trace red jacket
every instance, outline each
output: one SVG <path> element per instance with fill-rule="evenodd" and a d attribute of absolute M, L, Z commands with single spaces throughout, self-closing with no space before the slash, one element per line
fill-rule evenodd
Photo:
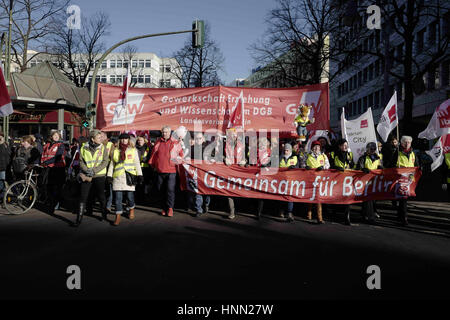
<path fill-rule="evenodd" d="M 162 138 L 158 139 L 153 149 L 152 154 L 148 162 L 157 172 L 162 173 L 176 173 L 176 166 L 184 156 L 182 148 L 180 143 L 175 139 L 171 137 L 170 139 L 166 140 Z"/>
<path fill-rule="evenodd" d="M 43 148 L 43 152 L 41 158 L 41 164 L 45 167 L 65 167 L 65 147 L 63 143 L 61 142 L 57 142 L 55 143 L 47 143 Z"/>

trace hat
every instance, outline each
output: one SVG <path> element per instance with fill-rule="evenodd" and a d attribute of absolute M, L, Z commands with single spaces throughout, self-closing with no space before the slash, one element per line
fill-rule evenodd
<path fill-rule="evenodd" d="M 317 145 L 321 147 L 321 143 L 317 140 L 313 142 L 311 146 L 311 149 L 315 146 Z"/>
<path fill-rule="evenodd" d="M 118 137 L 117 136 L 113 136 L 110 138 L 110 142 L 115 143 L 119 142 L 118 141 Z"/>
<path fill-rule="evenodd" d="M 368 149 L 377 149 L 377 144 L 376 146 L 375 142 L 369 142 L 366 147 Z"/>
<path fill-rule="evenodd" d="M 127 133 L 122 133 L 119 137 L 119 139 L 130 139 L 130 135 Z"/>

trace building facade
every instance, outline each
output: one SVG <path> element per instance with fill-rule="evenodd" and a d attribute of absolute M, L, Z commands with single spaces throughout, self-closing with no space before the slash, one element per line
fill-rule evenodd
<path fill-rule="evenodd" d="M 382 112 L 394 90 L 397 92 L 399 119 L 403 118 L 404 111 L 405 85 L 397 78 L 391 75 L 386 75 L 385 67 L 388 62 L 386 57 L 391 57 L 389 63 L 391 72 L 402 74 L 403 66 L 400 62 L 404 57 L 405 48 L 404 39 L 396 32 L 388 27 L 382 16 L 381 29 L 366 31 L 365 36 L 358 38 L 362 28 L 367 28 L 366 23 L 368 18 L 368 14 L 360 14 L 352 25 L 347 26 L 346 39 L 340 39 L 340 43 L 332 43 L 330 47 L 336 47 L 345 52 L 355 52 L 347 59 L 337 59 L 330 64 L 330 72 L 334 75 L 330 83 L 330 126 L 335 131 L 340 131 L 340 121 L 341 113 L 344 107 L 347 119 L 353 119 L 359 116 L 371 106 L 375 124 L 379 121 Z M 419 123 L 425 126 L 438 105 L 449 98 L 450 66 L 450 53 L 447 48 L 447 52 L 438 59 L 433 67 L 429 68 L 421 78 L 416 81 L 413 108 L 413 118 Z M 449 25 L 450 17 L 448 10 L 441 13 L 439 20 L 424 15 L 414 29 L 414 39 L 413 44 L 414 60 L 425 67 L 433 53 L 439 45 L 439 35 L 449 34 Z M 382 58 L 370 53 L 377 50 L 390 53 Z M 366 8 L 373 3 L 369 1 L 355 1 L 358 5 Z M 385 45 L 388 41 L 388 47 L 385 51 Z M 385 88 L 388 88 L 388 92 L 385 96 Z M 402 1 L 396 0 L 400 5 Z M 332 36 L 331 41 L 336 40 Z"/>
<path fill-rule="evenodd" d="M 96 76 L 96 82 L 108 83 L 114 85 L 122 85 L 126 75 L 128 64 L 131 64 L 130 70 L 131 72 L 131 86 L 145 88 L 181 88 L 181 82 L 174 73 L 175 70 L 179 70 L 177 61 L 173 58 L 162 58 L 153 53 L 135 53 L 131 54 L 119 53 L 111 53 L 102 63 Z M 32 67 L 47 60 L 57 67 L 67 72 L 70 72 L 67 62 L 61 61 L 60 57 L 46 54 L 39 54 L 28 63 L 28 67 Z M 74 66 L 75 70 L 81 70 L 76 74 L 83 74 L 86 67 L 87 58 L 83 55 L 78 55 L 74 62 Z M 86 79 L 85 83 L 88 87 L 92 80 L 92 76 L 95 66 L 95 62 Z"/>

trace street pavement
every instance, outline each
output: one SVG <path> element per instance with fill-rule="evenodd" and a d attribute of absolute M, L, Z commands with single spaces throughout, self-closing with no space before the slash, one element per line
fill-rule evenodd
<path fill-rule="evenodd" d="M 0 215 L 0 249 L 2 260 L 0 264 L 0 299 L 178 299 L 186 300 L 235 299 L 366 299 L 449 298 L 450 276 L 450 203 L 423 202 L 413 201 L 409 203 L 410 225 L 404 228 L 397 223 L 391 201 L 377 203 L 380 218 L 376 225 L 365 224 L 360 217 L 360 206 L 352 206 L 353 226 L 344 226 L 342 213 L 329 210 L 325 213 L 326 224 L 320 225 L 305 220 L 304 208 L 296 204 L 296 219 L 294 223 L 285 222 L 275 214 L 276 210 L 268 204 L 261 220 L 254 219 L 251 208 L 247 213 L 239 213 L 234 221 L 226 219 L 226 213 L 220 208 L 200 217 L 193 217 L 183 210 L 176 210 L 174 217 L 162 217 L 157 208 L 138 206 L 135 220 L 124 218 L 118 228 L 105 221 L 98 221 L 99 212 L 86 217 L 78 228 L 71 226 L 76 217 L 72 212 L 58 209 L 53 216 L 34 209 L 22 216 Z M 68 290 L 66 283 L 69 276 L 66 269 L 71 265 L 78 265 L 81 271 L 81 290 Z M 371 274 L 366 273 L 370 265 L 379 266 L 381 289 L 369 290 L 366 283 Z"/>

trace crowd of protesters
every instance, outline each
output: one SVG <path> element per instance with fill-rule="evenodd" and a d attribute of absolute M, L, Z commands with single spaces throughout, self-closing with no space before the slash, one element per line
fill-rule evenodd
<path fill-rule="evenodd" d="M 69 181 L 75 181 L 79 187 L 75 226 L 80 226 L 84 215 L 94 215 L 94 205 L 98 199 L 100 211 L 97 217 L 100 221 L 108 219 L 108 215 L 114 215 L 111 225 L 118 226 L 124 214 L 131 220 L 135 218 L 135 203 L 156 196 L 151 192 L 156 192 L 160 201 L 160 215 L 170 217 L 174 215 L 175 198 L 177 194 L 177 173 L 176 166 L 184 161 L 203 160 L 208 164 L 222 163 L 228 166 L 236 164 L 242 167 L 255 166 L 262 168 L 277 162 L 280 168 L 315 170 L 360 170 L 366 173 L 376 169 L 423 166 L 425 161 L 421 155 L 416 155 L 411 149 L 412 137 L 402 136 L 399 142 L 394 136 L 385 145 L 368 143 L 366 151 L 356 163 L 346 140 L 321 137 L 311 143 L 310 151 L 305 149 L 305 143 L 295 139 L 285 139 L 250 136 L 246 138 L 234 129 L 227 130 L 225 138 L 216 133 L 208 142 L 202 132 L 174 131 L 168 126 L 162 126 L 160 138 L 153 140 L 148 135 L 138 136 L 128 133 L 108 137 L 103 131 L 92 130 L 89 136 L 73 140 L 71 144 L 63 142 L 59 132 L 53 129 L 45 142 L 39 134 L 25 136 L 18 140 L 6 142 L 4 136 L 0 133 L 0 195 L 2 200 L 5 189 L 5 180 L 21 180 L 32 166 L 39 165 L 45 169 L 44 185 L 49 196 L 48 207 L 51 214 L 58 210 L 63 200 L 63 185 Z M 312 220 L 314 206 L 316 210 L 317 223 L 324 224 L 323 213 L 324 207 L 344 212 L 345 224 L 351 225 L 350 205 L 328 205 L 304 203 L 308 220 Z M 210 196 L 188 192 L 186 197 L 188 210 L 196 217 L 208 213 L 211 202 Z M 375 201 L 365 201 L 362 206 L 361 215 L 366 222 L 373 223 L 379 217 Z M 294 202 L 278 202 L 278 215 L 284 221 L 294 222 Z M 407 200 L 399 200 L 398 204 L 393 202 L 397 209 L 399 222 L 407 226 Z M 236 219 L 236 198 L 226 197 L 229 219 Z M 260 220 L 264 207 L 264 199 L 256 199 L 256 217 Z M 448 190 L 450 161 L 446 161 L 446 185 Z"/>

